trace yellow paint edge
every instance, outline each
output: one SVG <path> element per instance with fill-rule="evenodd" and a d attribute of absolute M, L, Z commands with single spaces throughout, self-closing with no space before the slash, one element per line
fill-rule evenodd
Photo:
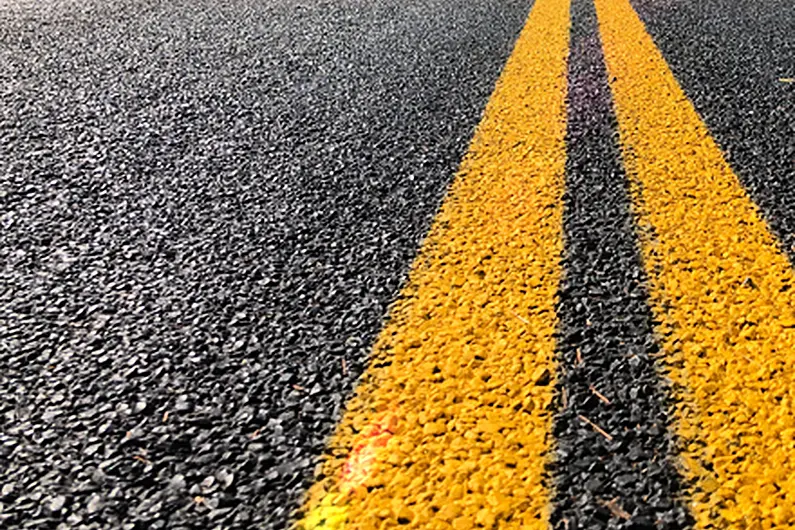
<path fill-rule="evenodd" d="M 632 183 L 635 207 L 640 226 L 642 251 L 650 284 L 650 295 L 676 397 L 677 428 L 685 474 L 691 486 L 691 506 L 698 528 L 759 529 L 793 527 L 795 498 L 795 366 L 795 281 L 790 263 L 678 83 L 628 0 L 595 0 L 618 122 L 624 161 Z"/>
<path fill-rule="evenodd" d="M 562 231 L 562 200 L 565 159 L 565 108 L 569 15 L 569 0 L 537 0 L 491 97 L 468 152 L 412 268 L 407 285 L 396 302 L 374 348 L 370 365 L 360 382 L 333 437 L 314 486 L 310 489 L 297 528 L 383 528 L 401 523 L 404 527 L 469 529 L 477 526 L 509 528 L 547 528 L 549 495 L 544 474 L 550 439 L 555 362 L 555 299 L 561 273 Z"/>

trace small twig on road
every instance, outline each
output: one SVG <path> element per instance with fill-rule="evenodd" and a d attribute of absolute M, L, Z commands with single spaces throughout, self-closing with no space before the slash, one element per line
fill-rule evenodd
<path fill-rule="evenodd" d="M 529 325 L 529 321 L 514 311 L 513 310 L 509 310 L 512 315 L 514 316 L 526 325 Z"/>
<path fill-rule="evenodd" d="M 631 515 L 618 505 L 619 497 L 617 497 L 607 502 L 599 500 L 599 503 L 608 508 L 613 515 L 622 519 L 627 520 L 631 519 Z"/>
<path fill-rule="evenodd" d="M 606 404 L 611 404 L 611 402 L 607 397 L 602 394 L 592 385 L 590 385 L 590 389 L 593 394 L 597 396 L 600 400 Z"/>
<path fill-rule="evenodd" d="M 603 429 L 589 419 L 582 415 L 578 415 L 578 418 L 589 425 L 596 431 L 610 441 L 613 441 L 613 437 Z"/>

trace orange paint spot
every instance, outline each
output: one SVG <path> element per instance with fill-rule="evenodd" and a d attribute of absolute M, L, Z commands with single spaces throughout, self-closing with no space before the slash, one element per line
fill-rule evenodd
<path fill-rule="evenodd" d="M 387 412 L 377 417 L 356 436 L 350 454 L 341 468 L 334 492 L 327 492 L 312 510 L 308 512 L 296 528 L 306 530 L 324 529 L 329 530 L 343 530 L 348 520 L 348 505 L 351 494 L 366 483 L 375 473 L 375 466 L 379 453 L 385 448 L 397 429 L 399 421 L 398 415 L 393 412 Z"/>
<path fill-rule="evenodd" d="M 358 435 L 352 450 L 341 471 L 338 486 L 340 491 L 345 494 L 363 485 L 372 474 L 377 455 L 380 449 L 384 448 L 395 432 L 398 424 L 398 416 L 393 413 L 387 413 L 369 425 Z"/>

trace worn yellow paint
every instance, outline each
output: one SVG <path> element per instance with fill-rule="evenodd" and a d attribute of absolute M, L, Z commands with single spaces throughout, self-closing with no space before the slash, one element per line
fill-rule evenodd
<path fill-rule="evenodd" d="M 569 13 L 569 0 L 537 0 L 495 88 L 469 150 L 415 262 L 409 280 L 375 345 L 372 359 L 330 444 L 330 454 L 308 496 L 298 528 L 378 528 L 400 524 L 411 527 L 463 530 L 476 527 L 546 528 L 549 493 L 544 483 L 544 469 L 549 448 L 555 364 L 554 333 L 556 328 L 555 299 L 559 282 L 562 245 L 562 200 L 565 154 L 565 106 Z"/>
<path fill-rule="evenodd" d="M 653 307 L 666 353 L 667 365 L 674 388 L 684 470 L 692 488 L 692 509 L 699 528 L 757 529 L 794 526 L 793 505 L 795 498 L 795 298 L 793 270 L 784 253 L 671 72 L 628 0 L 595 0 L 618 121 L 625 165 L 631 180 Z"/>

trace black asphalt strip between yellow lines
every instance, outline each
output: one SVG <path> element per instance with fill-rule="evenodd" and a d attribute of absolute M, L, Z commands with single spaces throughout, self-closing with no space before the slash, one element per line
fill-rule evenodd
<path fill-rule="evenodd" d="M 627 183 L 616 142 L 616 124 L 592 0 L 573 0 L 570 44 L 566 184 L 564 223 L 565 239 L 564 278 L 561 285 L 558 312 L 561 324 L 559 343 L 561 409 L 555 420 L 556 459 L 552 469 L 556 491 L 553 498 L 552 527 L 557 529 L 612 528 L 686 528 L 691 520 L 679 499 L 682 483 L 671 460 L 673 445 L 667 426 L 665 390 L 654 361 L 659 348 L 655 340 L 627 190 Z"/>

